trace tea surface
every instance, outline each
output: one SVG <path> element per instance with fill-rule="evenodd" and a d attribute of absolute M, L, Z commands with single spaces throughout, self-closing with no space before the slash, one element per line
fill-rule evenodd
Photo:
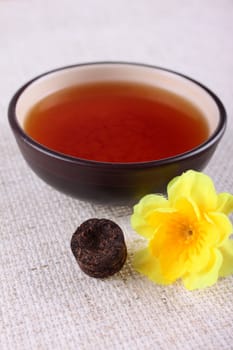
<path fill-rule="evenodd" d="M 26 117 L 24 128 L 31 138 L 48 148 L 64 154 L 84 159 L 107 162 L 142 162 L 162 159 L 184 153 L 198 146 L 208 138 L 208 127 L 200 111 L 194 106 L 184 99 L 166 91 L 145 85 L 119 82 L 106 82 L 91 84 L 81 85 L 61 90 L 44 98 L 33 107 Z"/>

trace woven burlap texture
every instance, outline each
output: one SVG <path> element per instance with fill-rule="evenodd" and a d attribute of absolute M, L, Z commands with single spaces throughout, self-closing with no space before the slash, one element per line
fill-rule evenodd
<path fill-rule="evenodd" d="M 81 350 L 114 349 L 163 349 L 176 350 L 193 349 L 233 349 L 233 277 L 222 279 L 213 287 L 194 292 L 186 291 L 180 282 L 167 287 L 157 286 L 133 270 L 131 263 L 133 254 L 142 240 L 131 229 L 129 220 L 132 208 L 124 207 L 112 207 L 75 200 L 56 191 L 40 180 L 28 167 L 21 156 L 7 121 L 7 107 L 9 100 L 17 88 L 32 77 L 49 69 L 73 63 L 108 59 L 137 61 L 159 65 L 178 70 L 200 80 L 214 90 L 222 99 L 227 109 L 229 117 L 227 131 L 205 172 L 213 178 L 219 191 L 233 192 L 233 146 L 232 142 L 233 122 L 232 84 L 233 68 L 233 6 L 231 1 L 178 1 L 127 1 L 108 2 L 103 0 L 97 1 L 24 1 L 2 0 L 0 4 L 0 190 L 0 350 L 39 350 L 77 349 Z M 70 250 L 70 241 L 72 234 L 80 223 L 91 217 L 109 218 L 117 222 L 124 231 L 128 248 L 128 259 L 123 269 L 111 278 L 104 280 L 90 278 L 80 271 Z"/>

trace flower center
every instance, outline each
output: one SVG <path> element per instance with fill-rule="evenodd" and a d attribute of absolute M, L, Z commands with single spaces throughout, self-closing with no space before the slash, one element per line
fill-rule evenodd
<path fill-rule="evenodd" d="M 183 235 L 185 244 L 186 243 L 190 243 L 191 240 L 192 242 L 195 233 L 193 228 L 189 226 L 188 227 L 187 226 L 183 232 L 182 231 Z"/>
<path fill-rule="evenodd" d="M 180 242 L 185 244 L 189 244 L 195 239 L 197 231 L 197 226 L 196 228 L 195 222 L 190 221 L 189 218 L 185 217 L 182 215 L 176 215 L 172 224 L 173 230 L 173 231 Z"/>

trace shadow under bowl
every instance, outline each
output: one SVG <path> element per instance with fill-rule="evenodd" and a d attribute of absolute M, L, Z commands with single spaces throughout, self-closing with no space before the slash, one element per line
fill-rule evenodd
<path fill-rule="evenodd" d="M 8 112 L 9 123 L 13 131 L 20 150 L 24 158 L 34 172 L 47 183 L 60 191 L 80 199 L 112 204 L 118 204 L 131 205 L 144 195 L 150 193 L 165 193 L 168 182 L 174 177 L 189 169 L 201 170 L 206 166 L 214 152 L 224 132 L 226 125 L 226 113 L 223 105 L 217 96 L 207 88 L 198 82 L 182 74 L 163 68 L 141 64 L 120 62 L 102 62 L 81 64 L 60 68 L 41 75 L 31 80 L 18 90 L 10 102 Z M 27 113 L 39 100 L 56 91 L 79 84 L 100 81 L 124 81 L 149 84 L 169 91 L 185 98 L 201 110 L 209 126 L 209 136 L 205 142 L 185 153 L 165 159 L 136 163 L 110 163 L 81 159 L 65 155 L 49 149 L 31 138 L 24 130 L 24 123 Z"/>

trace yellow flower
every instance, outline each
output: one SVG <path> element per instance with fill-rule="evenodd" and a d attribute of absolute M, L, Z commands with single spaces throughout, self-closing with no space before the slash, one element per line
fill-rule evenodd
<path fill-rule="evenodd" d="M 134 265 L 137 270 L 155 282 L 161 284 L 171 284 L 181 277 L 186 288 L 192 290 L 213 285 L 219 278 L 233 273 L 233 241 L 229 237 L 233 231 L 232 225 L 228 217 L 233 210 L 233 196 L 227 193 L 217 194 L 212 180 L 206 174 L 190 170 L 171 180 L 167 187 L 168 199 L 160 195 L 147 195 L 135 206 L 131 221 L 132 226 L 137 232 L 148 240 L 148 247 L 136 253 L 134 260 Z"/>

